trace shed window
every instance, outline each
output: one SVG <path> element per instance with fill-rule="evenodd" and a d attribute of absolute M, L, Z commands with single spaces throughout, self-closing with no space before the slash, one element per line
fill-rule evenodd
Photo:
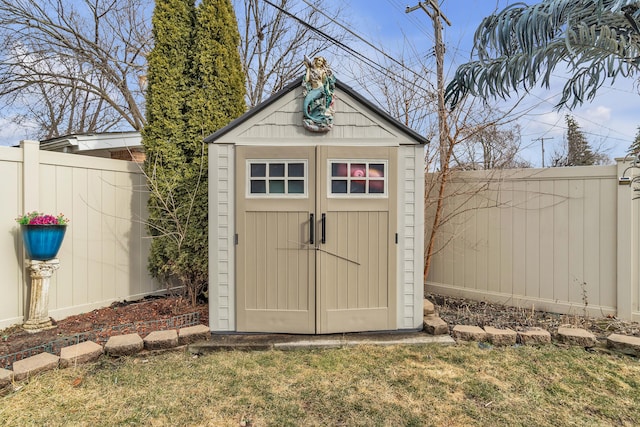
<path fill-rule="evenodd" d="M 349 195 L 369 197 L 376 196 L 386 196 L 387 192 L 387 161 L 368 161 L 330 160 L 330 186 L 329 184 L 331 195 L 337 197 Z"/>
<path fill-rule="evenodd" d="M 248 185 L 248 195 L 251 197 L 306 197 L 307 193 L 307 160 L 248 160 L 247 165 L 248 177 L 247 181 Z"/>

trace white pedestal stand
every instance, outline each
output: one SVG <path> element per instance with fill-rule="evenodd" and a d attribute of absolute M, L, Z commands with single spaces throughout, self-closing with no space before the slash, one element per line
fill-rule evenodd
<path fill-rule="evenodd" d="M 59 259 L 53 259 L 45 261 L 28 260 L 28 267 L 30 271 L 31 283 L 30 302 L 26 320 L 22 327 L 28 332 L 34 333 L 55 327 L 52 323 L 48 313 L 48 307 L 50 279 L 54 271 L 59 268 Z"/>

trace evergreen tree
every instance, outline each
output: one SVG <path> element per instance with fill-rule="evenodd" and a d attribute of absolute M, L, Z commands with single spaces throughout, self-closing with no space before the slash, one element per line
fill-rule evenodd
<path fill-rule="evenodd" d="M 192 302 L 205 290 L 208 281 L 207 220 L 207 154 L 203 138 L 226 124 L 244 112 L 244 80 L 238 51 L 239 37 L 233 10 L 228 0 L 203 0 L 196 9 L 194 0 L 157 0 L 152 23 L 155 46 L 149 56 L 147 99 L 147 122 L 143 134 L 143 142 L 148 153 L 145 167 L 151 193 L 149 203 L 149 230 L 153 238 L 149 262 L 149 273 L 169 285 L 184 285 Z"/>
<path fill-rule="evenodd" d="M 583 133 L 580 129 L 578 124 L 572 116 L 566 114 L 565 118 L 567 126 L 567 147 L 568 149 L 566 166 L 577 166 L 594 165 L 596 162 L 596 157 L 593 152 Z"/>
<path fill-rule="evenodd" d="M 629 153 L 633 154 L 640 153 L 640 126 L 639 128 L 638 126 L 636 135 L 634 140 L 629 148 Z"/>

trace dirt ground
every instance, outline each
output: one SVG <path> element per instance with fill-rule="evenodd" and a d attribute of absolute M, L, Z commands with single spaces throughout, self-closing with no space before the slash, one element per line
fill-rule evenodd
<path fill-rule="evenodd" d="M 55 328 L 35 333 L 26 332 L 19 324 L 0 331 L 0 355 L 7 355 L 54 341 L 64 337 L 69 337 L 80 333 L 89 332 L 95 333 L 95 338 L 105 340 L 112 334 L 115 328 L 125 325 L 170 318 L 195 312 L 199 313 L 199 321 L 203 324 L 208 324 L 208 307 L 206 303 L 201 303 L 194 307 L 185 299 L 178 296 L 155 296 L 132 302 L 117 302 L 108 307 L 69 317 L 55 322 Z M 129 333 L 128 329 L 120 333 Z"/>

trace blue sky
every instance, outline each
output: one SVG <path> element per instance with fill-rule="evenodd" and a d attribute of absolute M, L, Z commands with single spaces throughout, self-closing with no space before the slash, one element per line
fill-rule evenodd
<path fill-rule="evenodd" d="M 539 88 L 526 97 L 521 109 L 535 108 L 517 121 L 522 127 L 522 156 L 537 166 L 541 166 L 541 144 L 538 138 L 545 138 L 546 165 L 548 166 L 550 154 L 562 144 L 565 131 L 565 114 L 571 113 L 576 119 L 592 146 L 604 149 L 611 158 L 623 156 L 634 137 L 640 124 L 640 96 L 635 88 L 633 80 L 618 79 L 614 87 L 603 87 L 594 101 L 571 112 L 567 110 L 555 111 L 553 107 L 560 91 L 562 79 L 558 78 L 559 83 L 548 90 Z M 347 3 L 335 0 L 328 1 L 346 7 L 345 15 L 354 25 L 354 31 L 392 55 L 400 56 L 404 39 L 409 39 L 419 51 L 426 52 L 434 47 L 431 19 L 421 10 L 405 13 L 406 7 L 418 5 L 417 0 L 353 0 Z M 447 49 L 445 60 L 445 71 L 448 76 L 453 76 L 456 66 L 468 60 L 472 45 L 473 35 L 482 18 L 517 1 L 495 0 L 440 0 L 441 9 L 452 25 L 444 27 L 444 39 Z M 334 73 L 340 74 L 334 65 Z"/>
<path fill-rule="evenodd" d="M 416 49 L 411 55 L 428 56 L 434 45 L 433 30 L 431 20 L 421 9 L 406 14 L 405 7 L 418 5 L 418 0 L 326 0 L 327 8 L 342 7 L 344 12 L 341 20 L 351 23 L 353 31 L 399 60 L 404 52 L 408 51 L 407 46 L 411 45 Z M 610 157 L 623 156 L 634 137 L 640 122 L 640 98 L 632 80 L 619 79 L 614 87 L 602 87 L 596 100 L 572 112 L 592 146 L 604 149 Z M 546 162 L 548 166 L 550 154 L 562 145 L 565 132 L 564 117 L 568 110 L 554 111 L 553 106 L 562 85 L 558 84 L 550 90 L 536 89 L 523 102 L 521 109 L 535 108 L 517 120 L 522 128 L 522 156 L 537 166 L 541 166 L 541 155 L 540 138 L 545 138 Z M 446 46 L 445 66 L 446 78 L 452 76 L 457 66 L 469 59 L 474 33 L 483 17 L 516 2 L 511 0 L 439 0 L 443 12 L 453 25 L 444 27 L 444 39 Z M 13 145 L 26 136 L 25 130 L 11 123 L 0 122 L 0 145 Z M 345 64 L 331 63 L 338 78 L 344 78 L 346 73 L 341 69 Z M 361 52 L 371 52 L 371 48 L 355 41 L 349 45 Z M 306 7 L 301 0 L 299 7 Z"/>

